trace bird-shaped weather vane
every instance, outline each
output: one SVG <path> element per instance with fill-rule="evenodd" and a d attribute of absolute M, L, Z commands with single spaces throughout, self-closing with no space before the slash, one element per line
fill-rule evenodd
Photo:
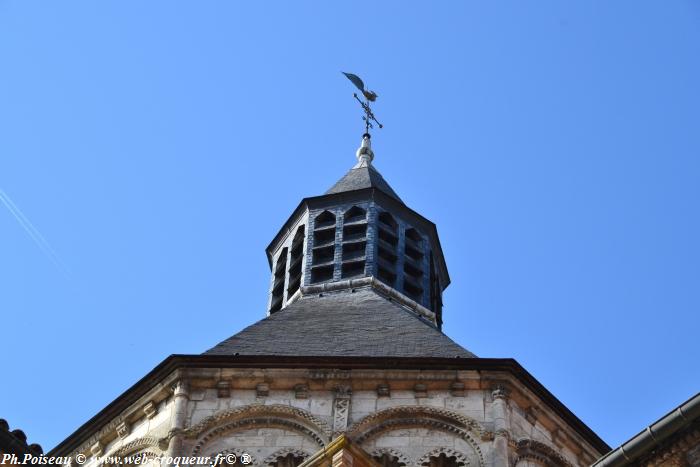
<path fill-rule="evenodd" d="M 357 93 L 352 93 L 355 98 L 361 105 L 365 113 L 366 114 L 362 117 L 365 122 L 365 133 L 369 135 L 369 129 L 374 128 L 371 122 L 374 121 L 378 125 L 380 129 L 384 126 L 377 121 L 370 107 L 370 102 L 374 102 L 378 96 L 375 92 L 365 89 L 365 86 L 362 80 L 356 75 L 349 73 L 342 72 L 361 92 L 366 100 L 364 101 L 358 97 Z"/>

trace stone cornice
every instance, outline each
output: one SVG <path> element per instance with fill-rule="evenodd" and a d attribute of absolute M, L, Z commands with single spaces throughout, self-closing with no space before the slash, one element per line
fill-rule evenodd
<path fill-rule="evenodd" d="M 109 426 L 116 437 L 116 427 L 124 420 L 123 415 L 139 409 L 155 394 L 169 393 L 173 382 L 188 370 L 225 368 L 256 369 L 269 369 L 344 370 L 431 370 L 474 371 L 480 374 L 506 373 L 519 382 L 536 396 L 547 407 L 575 430 L 581 438 L 602 454 L 610 450 L 609 446 L 602 440 L 522 367 L 513 359 L 467 358 L 396 358 L 374 357 L 331 357 L 256 356 L 177 355 L 171 355 L 130 388 L 48 453 L 52 456 L 67 455 L 82 447 L 89 448 L 91 440 L 98 440 Z"/>

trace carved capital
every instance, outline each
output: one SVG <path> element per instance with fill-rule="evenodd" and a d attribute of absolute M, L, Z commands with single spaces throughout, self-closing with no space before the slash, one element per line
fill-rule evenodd
<path fill-rule="evenodd" d="M 492 386 L 492 398 L 495 400 L 499 399 L 506 400 L 510 393 L 509 387 L 504 383 L 497 383 Z"/>
<path fill-rule="evenodd" d="M 352 391 L 351 387 L 348 385 L 338 385 L 335 389 L 335 395 L 336 399 L 348 399 L 351 397 Z"/>
<path fill-rule="evenodd" d="M 170 388 L 173 393 L 174 397 L 185 397 L 189 398 L 189 382 L 183 379 L 179 379 L 172 383 Z"/>

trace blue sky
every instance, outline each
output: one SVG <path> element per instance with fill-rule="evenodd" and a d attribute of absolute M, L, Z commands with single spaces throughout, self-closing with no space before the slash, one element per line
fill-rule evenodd
<path fill-rule="evenodd" d="M 386 126 L 374 136 L 375 164 L 407 204 L 437 224 L 453 282 L 445 294 L 445 333 L 481 357 L 514 357 L 609 444 L 617 446 L 699 390 L 700 226 L 700 131 L 700 3 L 688 1 L 315 2 L 72 1 L 46 2 L 0 0 L 0 195 L 0 312 L 2 316 L 0 415 L 48 450 L 172 353 L 199 353 L 264 316 L 270 274 L 263 250 L 301 198 L 321 194 L 351 167 L 363 128 L 352 87 L 339 71 L 357 72 L 379 95 L 375 114 Z"/>

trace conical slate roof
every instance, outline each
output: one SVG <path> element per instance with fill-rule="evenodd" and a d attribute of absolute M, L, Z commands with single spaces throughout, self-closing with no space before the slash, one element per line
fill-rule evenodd
<path fill-rule="evenodd" d="M 370 188 L 375 188 L 397 200 L 403 202 L 400 198 L 384 179 L 380 173 L 370 164 L 364 163 L 360 163 L 354 167 L 348 172 L 325 193 L 330 194 Z"/>
<path fill-rule="evenodd" d="M 435 328 L 423 322 L 415 315 L 371 289 L 367 288 L 354 291 L 347 290 L 327 294 L 302 297 L 288 306 L 281 312 L 272 314 L 223 341 L 203 354 L 207 355 L 321 356 L 418 357 L 472 358 L 476 356 L 460 346 Z"/>

